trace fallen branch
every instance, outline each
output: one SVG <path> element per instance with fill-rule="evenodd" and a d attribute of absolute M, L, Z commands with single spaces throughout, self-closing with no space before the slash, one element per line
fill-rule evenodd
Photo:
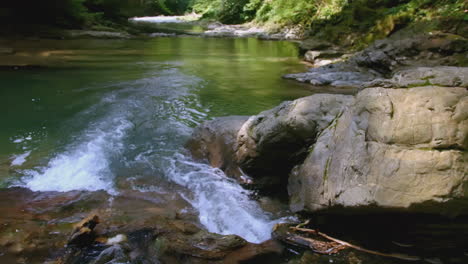
<path fill-rule="evenodd" d="M 299 227 L 290 227 L 291 230 L 307 233 L 317 235 L 334 242 L 338 244 L 364 252 L 371 254 L 387 257 L 395 258 L 405 260 L 412 261 L 416 261 L 421 260 L 421 258 L 416 256 L 411 256 L 403 254 L 391 253 L 384 253 L 372 250 L 366 249 L 361 247 L 329 236 L 316 230 Z M 311 240 L 315 241 L 316 240 L 300 237 L 307 241 Z M 326 253 L 329 254 L 331 253 Z"/>

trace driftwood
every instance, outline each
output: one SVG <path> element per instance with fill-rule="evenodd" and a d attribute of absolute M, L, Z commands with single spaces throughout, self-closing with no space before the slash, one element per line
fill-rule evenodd
<path fill-rule="evenodd" d="M 335 254 L 345 249 L 350 248 L 367 253 L 375 255 L 394 258 L 411 261 L 417 261 L 422 259 L 417 256 L 411 256 L 403 254 L 393 253 L 384 253 L 372 250 L 370 250 L 330 236 L 317 230 L 312 229 L 304 228 L 309 222 L 308 221 L 293 227 L 288 227 L 288 235 L 283 239 L 292 244 L 304 246 L 308 247 L 314 251 L 320 254 Z M 326 241 L 302 236 L 297 234 L 298 232 L 305 233 L 320 237 L 323 239 L 328 240 Z M 289 231 L 293 231 L 294 233 L 289 232 Z"/>

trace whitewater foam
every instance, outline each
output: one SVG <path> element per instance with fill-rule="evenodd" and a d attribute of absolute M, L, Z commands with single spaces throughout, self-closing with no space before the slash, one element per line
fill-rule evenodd
<path fill-rule="evenodd" d="M 119 151 L 124 146 L 121 142 L 125 135 L 125 131 L 132 127 L 131 123 L 123 119 L 114 119 L 109 125 L 107 132 L 100 129 L 87 133 L 86 138 L 83 142 L 71 150 L 60 154 L 50 161 L 47 167 L 36 170 L 29 170 L 24 173 L 30 177 L 23 179 L 26 187 L 34 191 L 56 191 L 63 192 L 75 190 L 86 190 L 91 191 L 104 190 L 112 194 L 117 193 L 113 187 L 113 176 L 109 164 L 110 156 Z"/>
<path fill-rule="evenodd" d="M 22 154 L 13 156 L 12 159 L 11 166 L 20 166 L 25 163 L 28 156 L 30 155 L 31 151 L 28 151 Z"/>
<path fill-rule="evenodd" d="M 170 164 L 167 174 L 170 179 L 175 182 L 192 190 L 192 197 L 185 197 L 199 212 L 199 218 L 201 223 L 206 227 L 208 231 L 225 235 L 233 234 L 238 235 L 250 242 L 255 243 L 260 243 L 271 238 L 271 234 L 273 226 L 278 223 L 293 220 L 290 218 L 273 219 L 273 216 L 262 210 L 258 203 L 250 198 L 251 192 L 242 188 L 238 183 L 231 179 L 227 178 L 221 170 L 213 168 L 206 164 L 198 163 L 190 160 L 181 154 L 177 154 L 174 159 L 170 159 Z"/>

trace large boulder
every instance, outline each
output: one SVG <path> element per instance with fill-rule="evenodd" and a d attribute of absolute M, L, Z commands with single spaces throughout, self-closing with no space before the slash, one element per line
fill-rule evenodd
<path fill-rule="evenodd" d="M 390 209 L 455 214 L 468 212 L 468 91 L 464 88 L 449 88 L 428 86 L 406 89 L 394 89 L 374 88 L 362 90 L 356 97 L 355 103 L 321 133 L 303 164 L 295 168 L 291 174 L 288 187 L 291 209 L 295 211 L 314 211 L 339 207 L 364 209 Z"/>
<path fill-rule="evenodd" d="M 291 102 L 286 102 L 275 108 L 263 112 L 258 115 L 250 117 L 242 126 L 238 133 L 237 140 L 236 160 L 242 169 L 250 175 L 257 176 L 268 175 L 270 179 L 282 177 L 286 178 L 292 167 L 300 162 L 304 159 L 310 145 L 314 142 L 317 137 L 318 133 L 324 129 L 348 107 L 353 100 L 353 96 L 322 94 L 317 94 L 307 97 L 301 98 Z"/>
<path fill-rule="evenodd" d="M 253 183 L 261 189 L 274 189 L 274 186 L 284 186 L 287 182 L 288 175 L 293 166 L 302 162 L 306 156 L 309 146 L 314 142 L 319 132 L 324 129 L 348 107 L 353 100 L 353 96 L 340 95 L 319 94 L 292 101 L 286 102 L 275 108 L 261 113 L 250 118 L 242 116 L 222 117 L 206 122 L 197 128 L 188 142 L 187 147 L 196 159 L 206 159 L 214 167 L 220 168 L 229 176 L 237 179 L 244 183 Z M 253 178 L 245 177 L 245 173 Z"/>

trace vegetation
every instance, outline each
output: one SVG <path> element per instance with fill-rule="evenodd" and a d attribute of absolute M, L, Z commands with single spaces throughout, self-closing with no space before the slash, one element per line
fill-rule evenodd
<path fill-rule="evenodd" d="M 218 20 L 224 23 L 239 23 L 251 21 L 264 26 L 273 31 L 292 26 L 297 27 L 310 34 L 325 37 L 330 41 L 354 45 L 358 47 L 363 46 L 379 38 L 387 36 L 400 28 L 421 22 L 435 29 L 457 26 L 464 24 L 468 21 L 468 16 L 465 12 L 468 8 L 468 3 L 464 0 L 442 0 L 438 1 L 426 0 L 297 0 L 293 1 L 287 0 L 194 0 L 193 11 L 203 14 L 204 18 Z M 456 31 L 461 29 L 449 28 L 449 31 Z M 465 31 L 458 34 L 465 35 Z"/>
<path fill-rule="evenodd" d="M 15 1 L 1 1 L 0 6 L 0 22 L 4 25 L 22 23 L 28 25 L 44 24 L 65 28 L 105 28 L 110 29 L 126 23 L 131 16 L 155 15 L 177 15 L 189 12 L 195 12 L 202 15 L 206 19 L 219 21 L 226 24 L 234 24 L 248 22 L 258 24 L 272 31 L 277 31 L 290 27 L 294 27 L 304 33 L 326 39 L 334 42 L 359 48 L 363 47 L 377 39 L 388 36 L 398 29 L 421 22 L 431 29 L 444 29 L 464 36 L 468 34 L 466 29 L 468 2 L 463 0 L 317 0 L 162 0 L 19 0 Z"/>
<path fill-rule="evenodd" d="M 152 15 L 173 15 L 182 14 L 189 9 L 189 4 L 191 0 L 44 0 L 40 1 L 34 0 L 19 0 L 15 1 L 2 1 L 0 4 L 0 23 L 35 25 L 39 24 L 70 28 L 87 28 L 97 25 L 112 26 L 116 23 L 126 23 L 128 18 L 133 16 Z"/>

